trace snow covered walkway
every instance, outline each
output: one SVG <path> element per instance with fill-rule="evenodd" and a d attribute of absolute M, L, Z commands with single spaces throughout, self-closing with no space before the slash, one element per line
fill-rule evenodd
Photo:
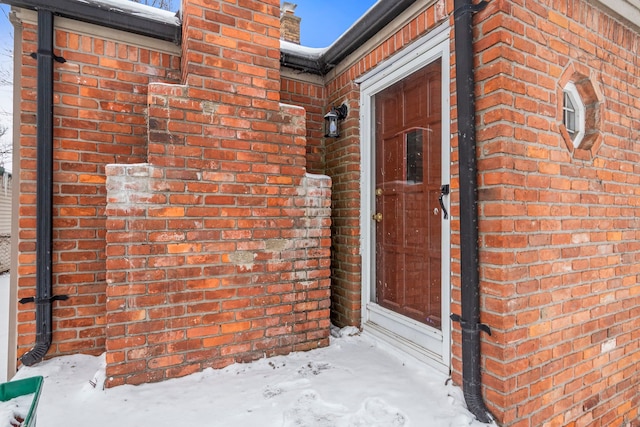
<path fill-rule="evenodd" d="M 347 336 L 353 329 L 346 328 L 334 333 L 342 337 L 333 338 L 329 348 L 265 359 L 249 364 L 236 364 L 221 370 L 212 370 L 160 383 L 137 386 L 124 386 L 103 390 L 100 383 L 104 380 L 104 358 L 80 355 L 55 358 L 33 367 L 21 369 L 15 379 L 42 374 L 45 380 L 38 411 L 37 427 L 84 427 L 131 426 L 167 427 L 188 426 L 271 427 L 446 427 L 481 426 L 465 408 L 461 389 L 446 384 L 447 377 L 429 368 L 388 353 L 367 336 Z"/>

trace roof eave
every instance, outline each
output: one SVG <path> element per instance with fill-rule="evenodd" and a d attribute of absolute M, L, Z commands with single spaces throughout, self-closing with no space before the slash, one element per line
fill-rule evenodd
<path fill-rule="evenodd" d="M 75 0 L 58 0 L 54 2 L 50 0 L 0 0 L 0 2 L 16 7 L 37 10 L 41 9 L 50 11 L 57 15 L 107 27 L 180 44 L 182 31 L 180 23 L 176 19 L 176 24 L 170 23 L 131 13 L 96 2 L 83 2 Z M 417 0 L 380 0 L 375 4 L 351 27 L 320 55 L 310 54 L 304 51 L 286 51 L 281 54 L 281 64 L 287 67 L 318 75 L 325 75 L 355 50 L 375 35 Z"/>
<path fill-rule="evenodd" d="M 331 45 L 318 57 L 307 54 L 303 51 L 299 52 L 293 51 L 280 56 L 282 65 L 314 74 L 325 75 L 367 41 L 373 37 L 417 0 L 381 0 L 376 3 L 351 27 Z"/>
<path fill-rule="evenodd" d="M 0 0 L 0 2 L 16 7 L 34 10 L 48 10 L 59 16 L 108 27 L 179 44 L 181 39 L 181 26 L 152 19 L 148 17 L 137 15 L 96 3 L 89 3 L 70 0 Z"/>

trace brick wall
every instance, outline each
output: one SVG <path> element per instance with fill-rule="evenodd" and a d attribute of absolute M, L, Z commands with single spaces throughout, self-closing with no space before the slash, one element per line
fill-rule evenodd
<path fill-rule="evenodd" d="M 185 375 L 202 369 L 328 345 L 329 327 L 330 178 L 306 174 L 305 109 L 280 104 L 279 39 L 279 2 L 275 0 L 233 6 L 225 2 L 185 2 L 182 66 L 184 85 L 150 84 L 148 163 L 132 166 L 114 166 L 108 170 L 107 297 L 107 385 L 136 384 Z"/>
<path fill-rule="evenodd" d="M 279 39 L 279 1 L 251 2 L 238 6 L 227 3 L 187 1 L 183 6 L 185 29 L 182 47 L 56 17 L 55 53 L 68 61 L 56 65 L 54 91 L 54 294 L 68 294 L 70 300 L 54 303 L 53 345 L 48 355 L 107 352 L 109 385 L 134 384 L 184 375 L 200 369 L 328 345 L 329 328 L 330 178 L 306 173 L 306 142 L 305 109 L 280 104 Z M 23 95 L 20 150 L 21 206 L 19 258 L 19 297 L 33 296 L 35 283 L 35 61 L 26 55 L 23 59 Z M 19 355 L 33 346 L 35 328 L 33 307 L 23 306 L 18 317 Z M 23 10 L 25 53 L 36 51 L 35 14 Z M 313 91 L 307 94 L 310 106 L 318 102 Z"/>
<path fill-rule="evenodd" d="M 331 267 L 331 318 L 333 323 L 340 326 L 358 325 L 361 319 L 360 306 L 361 281 L 360 276 L 359 235 L 359 207 L 360 189 L 359 174 L 360 166 L 359 143 L 359 92 L 356 84 L 348 83 L 338 89 L 336 82 L 325 84 L 323 80 L 314 76 L 304 75 L 298 77 L 285 74 L 282 78 L 281 94 L 282 100 L 305 108 L 307 129 L 307 150 L 306 154 L 307 168 L 310 172 L 327 174 L 332 178 Z M 324 137 L 324 116 L 332 105 L 337 106 L 346 101 L 349 109 L 348 117 L 340 123 L 342 137 L 335 139 Z M 335 91 L 332 95 L 327 99 L 326 91 Z"/>
<path fill-rule="evenodd" d="M 637 425 L 640 399 L 640 290 L 639 197 L 640 147 L 638 140 L 640 124 L 637 47 L 640 43 L 639 32 L 586 1 L 556 2 L 493 2 L 476 19 L 478 136 L 482 299 L 483 320 L 492 326 L 494 336 L 483 338 L 486 397 L 502 424 L 513 426 L 618 426 Z M 566 139 L 561 114 L 563 85 L 570 79 L 586 79 L 591 89 L 594 115 L 591 119 L 595 143 L 575 148 Z M 458 354 L 453 366 L 459 371 Z"/>
<path fill-rule="evenodd" d="M 146 160 L 147 126 L 146 122 L 147 86 L 151 81 L 176 81 L 179 62 L 171 44 L 125 34 L 60 18 L 55 18 L 54 53 L 66 59 L 64 64 L 55 63 L 54 87 L 53 242 L 53 295 L 70 295 L 70 300 L 54 302 L 53 344 L 49 354 L 70 354 L 79 352 L 100 353 L 104 351 L 105 333 L 105 208 L 106 204 L 105 165 L 112 163 L 134 163 Z M 20 208 L 18 247 L 18 299 L 35 295 L 36 159 L 36 60 L 28 55 L 37 51 L 36 14 L 24 10 L 19 13 L 23 23 L 23 54 L 21 60 L 21 116 L 19 156 Z M 19 305 L 18 324 L 18 356 L 29 350 L 35 342 L 34 304 Z"/>
<path fill-rule="evenodd" d="M 493 336 L 482 335 L 484 397 L 503 426 L 593 426 L 638 424 L 639 267 L 638 200 L 638 91 L 637 30 L 603 13 L 601 9 L 582 1 L 563 3 L 541 1 L 523 2 L 495 1 L 475 17 L 476 33 L 480 232 L 482 321 L 492 326 Z M 327 106 L 346 102 L 350 108 L 349 118 L 341 124 L 346 131 L 340 139 L 325 140 L 326 172 L 333 178 L 332 273 L 332 320 L 340 325 L 360 323 L 359 188 L 358 88 L 352 81 L 432 28 L 447 15 L 453 29 L 453 1 L 437 2 L 378 45 L 352 55 L 327 76 Z M 573 147 L 562 124 L 561 105 L 562 88 L 567 81 L 588 78 L 582 93 L 591 112 L 588 120 L 593 132 L 586 146 Z M 451 76 L 452 104 L 451 227 L 452 312 L 460 312 L 459 213 L 454 57 L 453 53 Z M 461 385 L 460 326 L 452 325 L 452 378 Z"/>
<path fill-rule="evenodd" d="M 344 103 L 348 106 L 348 115 L 340 124 L 342 135 L 338 138 L 325 138 L 326 173 L 333 179 L 332 215 L 332 262 L 331 266 L 332 288 L 332 321 L 338 326 L 359 325 L 361 321 L 361 286 L 360 227 L 360 178 L 359 119 L 359 91 L 357 85 L 345 82 L 341 85 L 334 82 L 327 83 L 329 104 L 338 106 Z"/>
<path fill-rule="evenodd" d="M 293 177 L 275 173 L 253 174 L 251 183 L 242 180 L 249 175 L 223 167 L 219 169 L 175 169 L 142 164 L 107 167 L 109 190 L 107 248 L 108 283 L 107 296 L 107 374 L 109 386 L 150 382 L 186 375 L 209 367 L 220 368 L 230 364 L 327 345 L 329 326 L 329 217 L 330 179 L 319 176 Z M 286 150 L 288 145 L 273 143 L 272 148 Z"/>
<path fill-rule="evenodd" d="M 56 66 L 54 269 L 55 294 L 71 294 L 71 301 L 55 303 L 53 354 L 108 351 L 110 385 L 157 380 L 258 357 L 261 351 L 274 354 L 328 344 L 328 180 L 305 175 L 306 156 L 312 171 L 324 170 L 333 178 L 332 272 L 333 320 L 340 325 L 360 322 L 359 91 L 354 80 L 447 19 L 453 27 L 452 0 L 437 0 L 367 52 L 356 53 L 327 76 L 326 88 L 281 75 L 279 68 L 279 2 L 274 0 L 233 5 L 222 1 L 186 2 L 183 55 L 56 30 L 56 52 L 70 62 Z M 575 426 L 634 425 L 638 423 L 640 288 L 638 125 L 640 121 L 637 48 L 640 42 L 637 31 L 584 0 L 567 2 L 495 0 L 476 17 L 476 42 L 482 315 L 494 335 L 482 337 L 484 396 L 502 425 L 514 426 L 565 425 Z M 20 160 L 19 297 L 33 296 L 35 259 L 35 60 L 23 55 Z M 587 81 L 593 132 L 589 146 L 573 148 L 561 123 L 561 86 L 576 76 Z M 452 312 L 459 312 L 459 253 L 457 141 L 454 136 L 451 174 Z M 341 138 L 319 144 L 324 109 L 344 102 L 350 107 Z M 21 354 L 33 344 L 33 310 L 25 305 L 18 317 Z M 452 334 L 452 377 L 460 384 L 460 332 L 456 324 Z M 36 51 L 34 26 L 25 22 L 24 53 Z M 455 92 L 451 97 L 452 136 L 456 131 Z M 159 81 L 177 83 L 178 60 L 182 59 L 180 85 L 150 84 Z M 280 105 L 281 100 L 305 106 L 309 111 Z M 105 164 L 121 163 L 109 168 L 106 188 Z"/>
<path fill-rule="evenodd" d="M 282 102 L 303 107 L 306 112 L 306 168 L 308 172 L 318 174 L 325 174 L 324 138 L 324 115 L 326 112 L 327 104 L 323 79 L 315 76 L 305 75 L 299 77 L 294 74 L 281 73 L 281 90 L 280 94 Z"/>

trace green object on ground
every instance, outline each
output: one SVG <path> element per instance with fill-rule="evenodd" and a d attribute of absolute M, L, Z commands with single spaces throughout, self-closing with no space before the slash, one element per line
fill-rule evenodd
<path fill-rule="evenodd" d="M 35 376 L 0 384 L 0 401 L 4 402 L 25 395 L 34 394 L 27 416 L 21 425 L 23 427 L 35 427 L 36 423 L 36 413 L 39 400 L 44 379 L 42 376 Z"/>

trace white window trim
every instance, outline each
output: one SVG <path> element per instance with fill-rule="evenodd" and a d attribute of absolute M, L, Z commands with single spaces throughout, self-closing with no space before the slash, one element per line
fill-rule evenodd
<path fill-rule="evenodd" d="M 584 104 L 576 86 L 573 82 L 568 82 L 563 89 L 563 94 L 567 93 L 573 102 L 575 109 L 575 115 L 576 133 L 572 140 L 574 148 L 578 148 L 584 137 L 585 133 L 585 112 L 586 110 Z M 564 104 L 564 96 L 563 98 L 563 122 L 564 120 L 565 107 Z"/>
<path fill-rule="evenodd" d="M 375 293 L 374 285 L 375 267 L 375 226 L 371 218 L 375 207 L 372 191 L 375 185 L 375 175 L 373 171 L 373 150 L 370 145 L 373 127 L 372 114 L 374 95 L 441 57 L 442 63 L 442 138 L 443 143 L 441 172 L 443 183 L 450 183 L 450 83 L 450 26 L 446 23 L 435 29 L 423 38 L 382 63 L 377 67 L 359 78 L 356 82 L 361 84 L 360 116 L 361 170 L 361 209 L 360 222 L 362 269 L 362 323 L 364 330 L 381 338 L 386 332 L 370 322 L 369 315 L 385 310 L 376 305 L 371 311 L 371 298 Z M 449 316 L 451 311 L 450 221 L 445 221 L 443 226 L 441 254 L 443 259 L 441 274 L 447 285 L 442 288 L 442 315 L 441 338 L 439 348 L 425 350 L 402 340 L 394 341 L 394 345 L 406 353 L 443 372 L 448 373 L 451 365 L 451 327 Z M 399 324 L 409 333 L 414 332 L 425 337 L 425 331 L 417 332 L 411 321 L 398 318 Z M 449 211 L 448 196 L 445 200 Z"/>

